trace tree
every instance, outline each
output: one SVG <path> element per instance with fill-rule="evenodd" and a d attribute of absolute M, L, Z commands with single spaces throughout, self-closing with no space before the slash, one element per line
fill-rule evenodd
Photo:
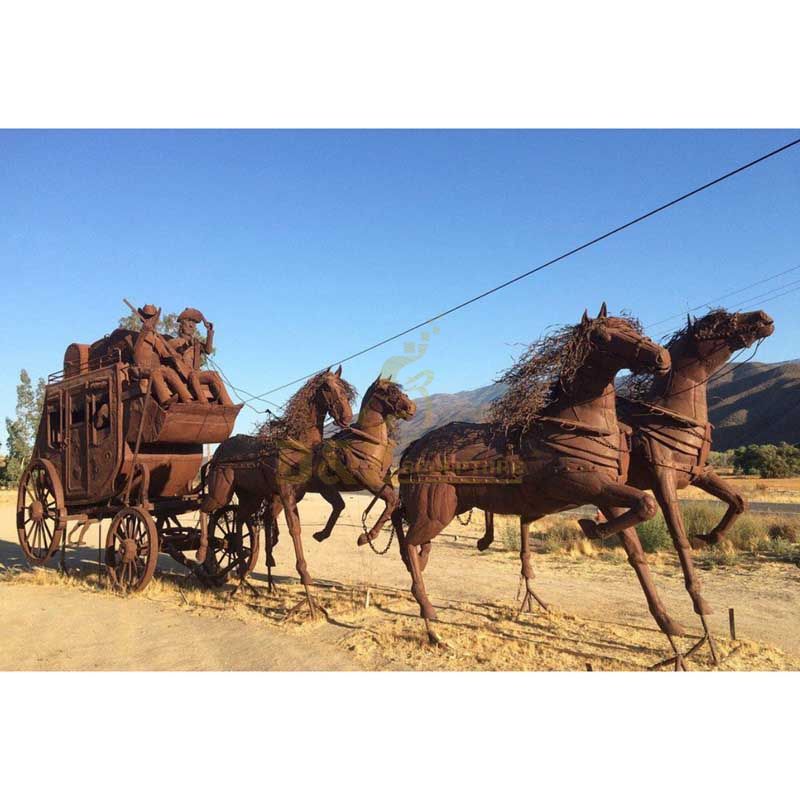
<path fill-rule="evenodd" d="M 171 312 L 160 316 L 157 329 L 160 333 L 171 336 L 176 336 L 178 333 L 177 313 Z M 132 312 L 126 316 L 120 317 L 118 325 L 121 328 L 137 331 L 141 329 L 142 324 L 141 320 L 136 312 Z"/>
<path fill-rule="evenodd" d="M 4 468 L 3 481 L 9 484 L 17 484 L 30 459 L 37 432 L 42 410 L 46 383 L 40 377 L 35 389 L 26 370 L 22 369 L 20 373 L 20 382 L 17 387 L 16 419 L 6 418 L 7 442 L 8 454 Z"/>
<path fill-rule="evenodd" d="M 758 475 L 763 478 L 780 478 L 800 475 L 800 448 L 782 442 L 778 445 L 750 445 L 735 449 L 733 461 L 735 472 L 748 475 Z"/>

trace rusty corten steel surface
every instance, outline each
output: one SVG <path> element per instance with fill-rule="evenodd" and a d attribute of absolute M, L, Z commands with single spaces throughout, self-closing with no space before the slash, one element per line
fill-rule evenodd
<path fill-rule="evenodd" d="M 510 389 L 495 405 L 493 422 L 478 424 L 455 422 L 430 432 L 404 450 L 400 465 L 401 510 L 392 515 L 404 562 L 412 576 L 412 593 L 417 600 L 431 640 L 439 641 L 430 624 L 437 616 L 425 590 L 422 573 L 428 561 L 432 541 L 457 515 L 475 507 L 498 513 L 518 515 L 527 523 L 563 509 L 584 504 L 620 509 L 620 516 L 598 526 L 604 535 L 619 534 L 656 513 L 655 501 L 640 489 L 626 485 L 629 458 L 626 436 L 617 419 L 614 380 L 620 370 L 666 374 L 670 366 L 670 353 L 644 336 L 635 320 L 608 316 L 604 303 L 597 317 L 591 320 L 585 312 L 580 324 L 565 328 L 537 343 L 503 376 Z M 531 582 L 530 554 L 523 540 L 520 556 L 526 591 L 522 606 L 536 598 Z M 626 536 L 625 545 L 631 557 L 644 560 L 638 538 Z M 403 527 L 403 517 L 409 522 L 407 532 Z"/>
<path fill-rule="evenodd" d="M 142 589 L 152 573 L 153 546 L 158 549 L 156 530 L 147 507 L 152 502 L 158 514 L 159 504 L 194 497 L 195 508 L 199 503 L 198 489 L 194 486 L 203 458 L 203 444 L 220 442 L 230 436 L 241 405 L 233 405 L 218 374 L 200 369 L 202 357 L 213 350 L 213 325 L 196 309 L 187 308 L 179 317 L 178 337 L 165 336 L 156 330 L 161 310 L 149 304 L 135 310 L 142 323 L 141 331 L 119 329 L 91 344 L 73 343 L 66 348 L 62 372 L 50 375 L 30 468 L 20 484 L 18 504 L 18 532 L 25 555 L 34 562 L 46 559 L 56 551 L 68 516 L 81 514 L 90 520 L 117 514 L 111 530 L 118 547 L 107 550 L 107 568 L 114 583 Z M 208 334 L 204 341 L 197 336 L 197 322 L 204 322 Z M 115 573 L 114 558 L 124 566 L 124 576 Z M 123 536 L 122 530 L 138 531 L 137 536 Z M 52 501 L 40 510 L 42 495 Z"/>
<path fill-rule="evenodd" d="M 409 420 L 416 412 L 416 404 L 402 391 L 402 387 L 390 379 L 384 379 L 379 376 L 368 389 L 364 396 L 356 423 L 324 441 L 314 461 L 314 474 L 307 491 L 320 493 L 331 505 L 332 511 L 322 530 L 312 534 L 320 542 L 328 538 L 345 506 L 340 492 L 366 489 L 385 502 L 385 508 L 373 526 L 358 537 L 358 545 L 370 543 L 376 538 L 397 507 L 398 497 L 390 479 L 390 471 L 396 442 L 393 437 L 396 420 Z"/>
<path fill-rule="evenodd" d="M 312 581 L 304 557 L 297 504 L 307 489 L 313 475 L 314 454 L 323 440 L 323 430 L 326 417 L 330 415 L 339 427 L 349 426 L 352 416 L 351 402 L 355 394 L 354 388 L 341 378 L 341 365 L 337 371 L 326 370 L 312 377 L 287 403 L 285 414 L 265 425 L 257 437 L 237 436 L 224 442 L 217 450 L 209 466 L 207 478 L 207 495 L 201 508 L 205 513 L 212 513 L 229 504 L 234 491 L 240 503 L 237 524 L 241 527 L 256 516 L 262 504 L 267 504 L 266 520 L 271 524 L 282 507 L 295 550 L 297 571 L 306 590 L 307 601 L 313 617 L 318 606 L 310 593 Z M 270 565 L 273 530 L 267 530 L 267 558 Z"/>
<path fill-rule="evenodd" d="M 696 545 L 719 543 L 739 515 L 747 509 L 747 502 L 706 463 L 712 446 L 713 427 L 708 420 L 707 383 L 736 352 L 772 335 L 774 328 L 773 320 L 763 311 L 732 313 L 717 308 L 699 319 L 688 318 L 686 325 L 671 336 L 667 346 L 671 359 L 671 369 L 667 375 L 630 379 L 616 400 L 619 419 L 631 427 L 631 458 L 627 483 L 638 488 L 653 490 L 677 550 L 688 593 L 707 633 L 708 627 L 705 617 L 713 611 L 702 595 L 701 581 L 695 569 L 677 495 L 678 490 L 694 485 L 726 503 L 728 510 L 712 531 L 696 536 Z M 683 627 L 671 618 L 647 574 L 634 564 L 654 617 L 663 631 L 683 636 Z M 477 545 L 482 551 L 493 541 L 493 520 L 487 511 L 487 531 Z M 521 523 L 521 537 L 528 538 L 530 525 Z M 707 641 L 716 660 L 713 640 L 706 634 Z"/>

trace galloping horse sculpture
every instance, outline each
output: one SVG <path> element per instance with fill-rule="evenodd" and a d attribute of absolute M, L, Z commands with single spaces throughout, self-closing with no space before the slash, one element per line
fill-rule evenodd
<path fill-rule="evenodd" d="M 295 550 L 297 571 L 306 590 L 306 597 L 313 617 L 316 606 L 310 592 L 311 578 L 304 558 L 297 504 L 312 476 L 314 450 L 322 443 L 325 418 L 330 415 L 339 427 L 347 426 L 353 417 L 351 403 L 355 396 L 355 389 L 341 378 L 341 366 L 337 371 L 325 370 L 312 378 L 287 402 L 283 416 L 265 424 L 257 436 L 236 436 L 223 442 L 214 454 L 207 475 L 207 496 L 202 506 L 203 511 L 210 513 L 228 504 L 235 492 L 239 501 L 237 525 L 242 526 L 257 513 L 264 501 L 269 509 L 266 519 L 272 520 L 279 509 L 283 508 Z M 266 529 L 267 557 L 271 558 L 272 530 Z"/>
<path fill-rule="evenodd" d="M 396 420 L 409 420 L 416 412 L 416 405 L 403 391 L 399 384 L 379 376 L 368 389 L 364 396 L 356 423 L 324 440 L 314 467 L 314 476 L 308 487 L 308 492 L 318 492 L 333 508 L 323 529 L 312 535 L 320 543 L 329 537 L 345 505 L 340 492 L 366 489 L 386 503 L 384 510 L 372 528 L 358 537 L 358 546 L 374 540 L 398 505 L 398 496 L 388 477 L 396 444 L 393 437 Z"/>
<path fill-rule="evenodd" d="M 652 489 L 662 511 L 681 564 L 685 585 L 706 634 L 687 655 L 708 640 L 714 662 L 719 662 L 706 619 L 713 610 L 701 594 L 701 583 L 694 567 L 689 540 L 685 531 L 677 491 L 693 485 L 726 502 L 729 508 L 713 531 L 696 537 L 706 543 L 718 543 L 739 515 L 746 510 L 746 501 L 717 475 L 707 462 L 712 440 L 712 426 L 708 419 L 707 382 L 735 353 L 774 333 L 774 321 L 764 312 L 731 313 L 717 309 L 698 320 L 689 319 L 686 327 L 676 332 L 667 344 L 673 364 L 669 374 L 642 381 L 635 379 L 630 382 L 631 395 L 618 397 L 619 417 L 633 427 L 629 484 L 644 489 Z M 583 525 L 584 533 L 591 538 L 602 534 L 592 522 Z M 661 616 L 668 618 L 663 605 L 653 589 L 652 594 Z M 682 633 L 681 626 L 670 620 L 673 632 Z M 609 519 L 619 512 L 614 509 L 603 509 Z"/>
<path fill-rule="evenodd" d="M 707 388 L 709 380 L 735 353 L 774 333 L 773 320 L 763 311 L 732 313 L 717 308 L 699 319 L 689 318 L 686 326 L 673 334 L 666 345 L 671 357 L 671 370 L 667 375 L 635 376 L 628 380 L 617 400 L 618 417 L 633 429 L 628 483 L 633 486 L 653 491 L 661 508 L 680 561 L 686 587 L 706 634 L 690 649 L 688 656 L 707 640 L 715 663 L 718 657 L 705 618 L 712 609 L 701 594 L 701 582 L 695 570 L 676 492 L 692 484 L 728 504 L 728 509 L 713 530 L 695 538 L 707 544 L 718 544 L 739 515 L 746 511 L 746 501 L 707 464 L 712 438 L 712 427 L 708 419 Z M 669 616 L 654 586 L 649 571 L 634 565 L 652 612 L 663 631 L 683 636 L 684 628 Z M 487 512 L 487 529 L 477 546 L 482 550 L 490 545 L 494 534 L 491 516 Z M 581 522 L 588 538 L 598 538 L 597 526 L 589 520 Z M 609 519 L 620 512 L 602 507 L 603 514 Z M 529 525 L 522 521 L 521 537 L 529 537 Z"/>
<path fill-rule="evenodd" d="M 401 508 L 392 516 L 404 560 L 412 578 L 412 593 L 419 604 L 431 643 L 440 642 L 430 623 L 437 618 L 421 577 L 428 560 L 432 541 L 458 514 L 474 507 L 498 513 L 520 515 L 527 524 L 551 513 L 585 504 L 626 509 L 619 517 L 599 525 L 602 534 L 620 533 L 630 561 L 647 567 L 641 545 L 630 527 L 656 515 L 656 502 L 642 490 L 625 485 L 628 469 L 627 439 L 617 420 L 614 378 L 621 369 L 666 374 L 670 366 L 669 352 L 644 336 L 637 322 L 623 317 L 608 317 L 604 303 L 597 318 L 591 320 L 585 312 L 579 325 L 568 326 L 532 345 L 523 357 L 503 376 L 510 389 L 493 407 L 493 422 L 480 424 L 457 422 L 435 429 L 410 445 L 403 454 L 400 467 Z M 537 598 L 533 590 L 528 537 L 521 537 L 520 560 L 526 591 L 523 604 Z M 678 652 L 669 632 L 665 631 L 677 658 Z M 408 532 L 403 531 L 403 516 L 409 521 Z"/>

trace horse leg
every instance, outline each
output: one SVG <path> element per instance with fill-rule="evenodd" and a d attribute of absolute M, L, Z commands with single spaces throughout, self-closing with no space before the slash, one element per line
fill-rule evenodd
<path fill-rule="evenodd" d="M 529 612 L 532 612 L 532 600 L 536 601 L 543 610 L 548 611 L 548 606 L 535 592 L 531 586 L 531 582 L 535 576 L 530 561 L 530 524 L 541 517 L 520 517 L 520 558 L 521 564 L 520 589 L 524 580 L 525 594 L 516 616 L 517 621 L 526 605 Z"/>
<path fill-rule="evenodd" d="M 322 530 L 316 532 L 312 534 L 314 539 L 321 542 L 329 538 L 338 519 L 345 507 L 345 504 L 339 492 L 331 486 L 324 485 L 319 488 L 319 493 L 332 507 L 331 513 Z"/>
<path fill-rule="evenodd" d="M 435 536 L 443 528 L 433 523 L 428 523 L 411 529 L 404 545 L 407 562 L 412 579 L 411 593 L 417 601 L 420 607 L 420 612 L 425 624 L 429 643 L 438 646 L 443 646 L 442 641 L 433 629 L 431 623 L 437 619 L 435 610 L 428 597 L 422 576 L 423 569 L 420 563 L 420 555 L 416 544 L 411 543 L 411 538 L 426 535 Z M 426 547 L 426 563 L 431 544 L 429 540 L 422 545 Z"/>
<path fill-rule="evenodd" d="M 658 509 L 658 505 L 652 497 L 641 490 L 627 485 L 608 482 L 602 484 L 594 498 L 588 497 L 587 501 L 600 507 L 605 506 L 628 509 L 618 517 L 600 523 L 590 519 L 583 519 L 577 520 L 588 539 L 606 538 L 654 517 Z"/>
<path fill-rule="evenodd" d="M 477 541 L 477 547 L 479 551 L 485 551 L 494 542 L 494 513 L 490 511 L 484 511 L 485 525 L 485 534 Z"/>
<path fill-rule="evenodd" d="M 239 578 L 239 582 L 230 593 L 229 599 L 233 598 L 245 584 L 255 596 L 260 596 L 259 591 L 248 579 L 244 554 L 244 538 L 243 534 L 245 526 L 249 520 L 252 527 L 253 540 L 251 544 L 253 548 L 257 547 L 258 527 L 257 513 L 261 504 L 260 499 L 256 496 L 240 489 L 237 493 L 238 505 L 234 522 L 235 530 L 235 540 L 231 547 L 235 546 L 236 565 L 233 572 Z"/>
<path fill-rule="evenodd" d="M 685 629 L 670 617 L 657 591 L 640 541 L 634 528 L 624 529 L 619 534 L 622 545 L 627 555 L 628 561 L 635 572 L 645 595 L 649 610 L 659 627 L 668 637 L 685 635 Z M 608 520 L 620 516 L 624 513 L 623 509 L 606 507 L 602 507 L 601 511 Z"/>
<path fill-rule="evenodd" d="M 403 496 L 403 505 L 411 523 L 402 545 L 405 555 L 405 560 L 412 577 L 411 593 L 419 604 L 422 618 L 425 622 L 429 642 L 441 646 L 443 644 L 432 628 L 432 622 L 436 620 L 436 613 L 428 597 L 422 577 L 422 572 L 429 558 L 432 540 L 454 519 L 458 505 L 458 499 L 456 487 L 446 484 L 426 484 L 407 488 Z"/>
<path fill-rule="evenodd" d="M 685 531 L 682 516 L 675 486 L 675 473 L 672 469 L 655 468 L 653 490 L 662 509 L 666 523 L 678 555 L 684 577 L 685 586 L 692 600 L 695 612 L 700 616 L 705 635 L 690 652 L 694 652 L 704 641 L 708 642 L 714 664 L 720 663 L 718 657 L 714 641 L 707 624 L 706 615 L 713 613 L 710 605 L 706 602 L 701 593 L 702 588 L 700 579 L 695 570 L 689 541 Z"/>
<path fill-rule="evenodd" d="M 616 510 L 604 523 L 598 523 L 593 520 L 583 519 L 578 521 L 588 538 L 603 538 L 616 533 L 620 534 L 630 562 L 636 571 L 646 595 L 651 612 L 660 606 L 644 555 L 635 532 L 628 530 L 639 523 L 652 518 L 657 513 L 658 505 L 652 497 L 641 490 L 634 487 L 609 481 L 597 487 L 594 498 L 584 494 L 584 498 L 601 508 L 609 511 Z M 668 625 L 668 631 L 662 623 L 666 623 L 669 618 L 665 613 L 654 617 L 665 634 L 674 653 L 673 657 L 657 666 L 667 663 L 675 663 L 676 669 L 685 669 L 683 658 L 675 644 L 672 631 L 681 629 Z"/>
<path fill-rule="evenodd" d="M 367 533 L 363 533 L 358 537 L 357 544 L 361 546 L 374 540 L 382 530 L 386 522 L 392 515 L 399 501 L 397 494 L 392 486 L 388 484 L 382 484 L 379 489 L 375 490 L 369 487 L 378 498 L 384 501 L 385 505 L 384 510 L 376 522 Z"/>
<path fill-rule="evenodd" d="M 722 539 L 738 516 L 747 511 L 748 504 L 744 497 L 739 494 L 711 468 L 707 468 L 692 484 L 727 504 L 728 508 L 720 522 L 709 533 L 697 535 L 695 538 L 707 544 L 718 544 Z"/>
<path fill-rule="evenodd" d="M 302 545 L 301 536 L 302 530 L 298 513 L 296 499 L 294 491 L 286 487 L 280 487 L 280 499 L 283 505 L 284 513 L 294 547 L 296 558 L 296 568 L 305 591 L 306 598 L 288 612 L 287 618 L 307 602 L 312 620 L 316 618 L 317 609 L 325 613 L 322 608 L 313 597 L 310 588 L 312 584 L 312 580 L 307 568 Z"/>
<path fill-rule="evenodd" d="M 411 568 L 405 552 L 405 533 L 403 527 L 403 509 L 400 504 L 393 513 L 391 518 L 393 527 L 398 541 L 398 545 L 402 561 L 410 573 Z"/>

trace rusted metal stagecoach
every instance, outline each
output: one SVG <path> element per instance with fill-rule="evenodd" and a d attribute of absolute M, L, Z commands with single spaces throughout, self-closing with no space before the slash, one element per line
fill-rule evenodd
<path fill-rule="evenodd" d="M 244 575 L 254 567 L 259 548 L 258 531 L 253 525 L 237 531 L 235 506 L 221 508 L 208 518 L 198 510 L 203 497 L 203 444 L 221 442 L 229 436 L 241 407 L 208 395 L 192 402 L 158 402 L 150 384 L 153 378 L 134 364 L 133 349 L 139 332 L 118 329 L 92 345 L 73 344 L 66 350 L 63 371 L 50 375 L 32 459 L 20 482 L 17 505 L 17 523 L 20 542 L 29 563 L 43 564 L 68 544 L 82 544 L 91 523 L 110 520 L 103 557 L 107 573 L 113 585 L 131 592 L 143 588 L 152 578 L 160 551 L 167 553 L 211 582 L 221 583 L 233 572 Z M 199 514 L 197 522 L 187 526 L 180 517 L 193 511 Z M 191 561 L 183 554 L 197 550 L 196 561 Z"/>

